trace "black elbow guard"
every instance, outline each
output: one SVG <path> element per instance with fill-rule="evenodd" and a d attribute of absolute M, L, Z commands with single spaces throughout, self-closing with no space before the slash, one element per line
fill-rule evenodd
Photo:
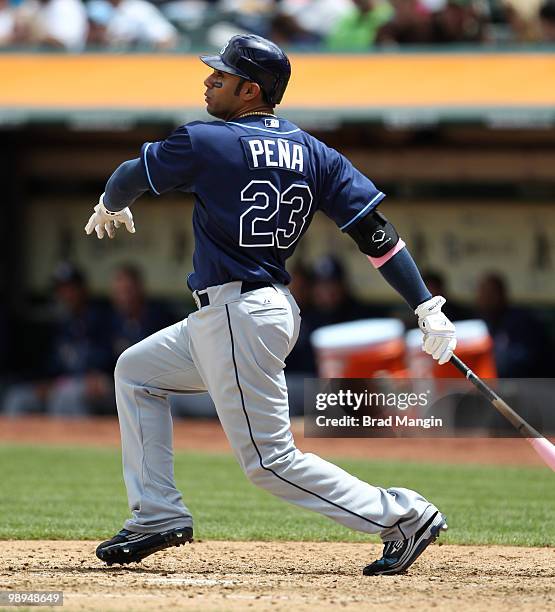
<path fill-rule="evenodd" d="M 373 210 L 360 220 L 352 225 L 346 232 L 350 235 L 357 244 L 360 250 L 367 255 L 374 258 L 383 256 L 393 248 L 399 241 L 399 236 L 394 226 L 388 221 L 386 217 L 377 210 Z"/>

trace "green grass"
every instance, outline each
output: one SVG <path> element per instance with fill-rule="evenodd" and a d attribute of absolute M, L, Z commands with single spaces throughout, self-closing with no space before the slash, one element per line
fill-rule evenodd
<path fill-rule="evenodd" d="M 8 446 L 0 447 L 0 539 L 98 539 L 113 534 L 128 516 L 119 453 L 116 449 Z M 337 463 L 362 479 L 381 486 L 401 486 L 416 489 L 439 506 L 449 519 L 450 530 L 442 540 L 446 542 L 464 544 L 505 544 L 538 546 L 555 544 L 555 476 L 546 468 L 439 465 L 350 460 Z M 232 456 L 179 452 L 176 456 L 177 483 L 196 520 L 194 536 L 198 539 L 250 540 L 274 540 L 366 541 L 368 536 L 351 531 L 319 515 L 290 506 L 248 483 Z"/>

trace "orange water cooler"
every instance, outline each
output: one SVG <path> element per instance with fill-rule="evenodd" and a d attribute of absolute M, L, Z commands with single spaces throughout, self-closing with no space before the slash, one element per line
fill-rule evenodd
<path fill-rule="evenodd" d="M 404 325 L 398 319 L 368 319 L 322 327 L 313 332 L 311 340 L 316 356 L 319 377 L 324 378 L 369 378 L 375 376 L 397 376 L 406 371 Z"/>

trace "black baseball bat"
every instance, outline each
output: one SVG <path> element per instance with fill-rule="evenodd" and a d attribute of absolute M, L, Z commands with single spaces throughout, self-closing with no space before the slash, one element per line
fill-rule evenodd
<path fill-rule="evenodd" d="M 453 353 L 450 361 L 477 389 L 487 397 L 500 414 L 502 414 L 533 447 L 545 463 L 555 472 L 555 446 L 530 425 L 519 415 L 492 389 L 478 376 L 460 359 Z"/>

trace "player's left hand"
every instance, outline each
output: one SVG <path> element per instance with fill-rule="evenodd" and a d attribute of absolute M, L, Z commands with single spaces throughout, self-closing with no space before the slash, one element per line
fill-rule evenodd
<path fill-rule="evenodd" d="M 127 207 L 117 212 L 113 212 L 106 209 L 103 202 L 104 193 L 99 198 L 99 203 L 94 207 L 94 211 L 85 227 L 86 234 L 89 235 L 95 230 L 98 238 L 103 239 L 105 232 L 109 238 L 113 238 L 117 229 L 123 224 L 129 233 L 135 233 L 133 217 L 129 207 Z"/>
<path fill-rule="evenodd" d="M 441 365 L 448 362 L 451 358 L 456 347 L 457 342 L 455 334 L 455 327 L 451 321 L 442 313 L 441 308 L 446 302 L 445 298 L 441 296 L 436 296 L 419 305 L 414 312 L 418 317 L 418 324 L 424 335 L 422 346 L 423 351 L 431 355 Z"/>

